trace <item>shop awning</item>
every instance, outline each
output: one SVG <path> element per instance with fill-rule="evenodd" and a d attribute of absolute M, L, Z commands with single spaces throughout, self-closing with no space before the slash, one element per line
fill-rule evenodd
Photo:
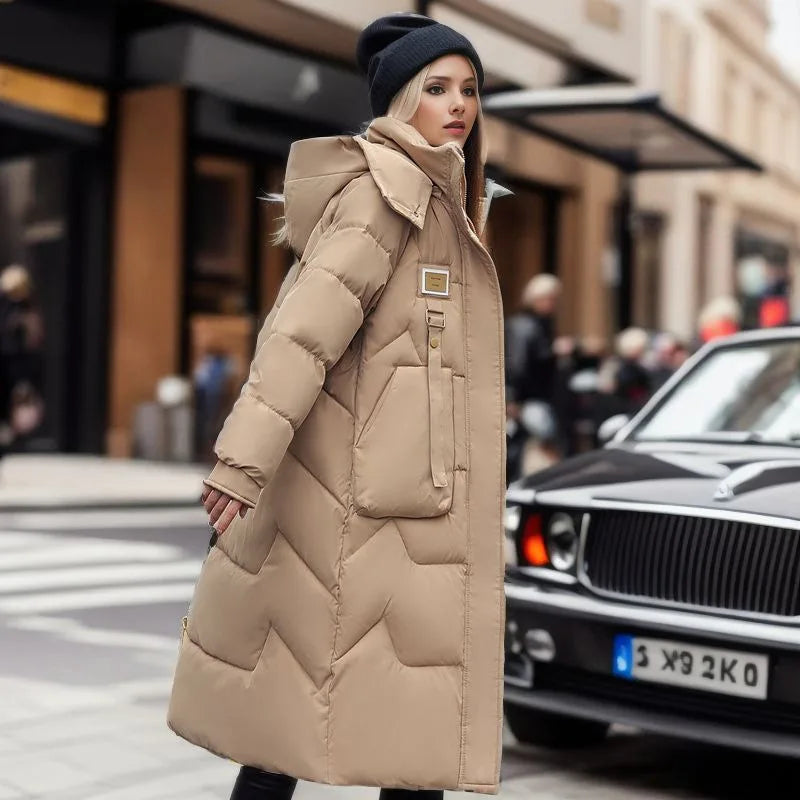
<path fill-rule="evenodd" d="M 547 89 L 521 90 L 488 95 L 482 103 L 486 112 L 513 122 L 531 131 L 610 163 L 627 173 L 649 170 L 746 169 L 760 171 L 762 167 L 746 155 L 696 127 L 666 108 L 657 94 L 634 87 L 614 85 L 596 85 Z"/>
<path fill-rule="evenodd" d="M 125 78 L 139 84 L 178 84 L 236 103 L 335 130 L 358 130 L 371 115 L 363 78 L 354 71 L 276 48 L 201 24 L 182 22 L 139 31 L 129 39 Z"/>

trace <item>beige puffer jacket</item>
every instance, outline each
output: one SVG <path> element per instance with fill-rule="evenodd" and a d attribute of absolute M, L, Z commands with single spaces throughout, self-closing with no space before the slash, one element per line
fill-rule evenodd
<path fill-rule="evenodd" d="M 217 441 L 219 462 L 207 482 L 254 507 L 221 537 L 204 564 L 185 627 L 169 710 L 169 726 L 182 737 L 237 762 L 328 784 L 464 789 L 497 793 L 501 744 L 504 611 L 502 514 L 505 488 L 505 435 L 502 304 L 495 268 L 462 209 L 463 157 L 453 144 L 432 149 L 411 126 L 389 118 L 375 119 L 366 136 L 299 141 L 292 147 L 284 186 L 291 245 L 303 257 L 286 281 L 262 331 L 250 375 Z"/>

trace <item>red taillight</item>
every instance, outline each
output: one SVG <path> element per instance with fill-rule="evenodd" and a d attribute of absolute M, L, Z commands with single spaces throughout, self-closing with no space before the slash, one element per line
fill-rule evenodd
<path fill-rule="evenodd" d="M 534 566 L 545 566 L 549 565 L 549 559 L 546 545 L 542 529 L 542 517 L 538 514 L 531 514 L 526 521 L 521 540 L 521 547 L 522 555 L 528 563 Z"/>

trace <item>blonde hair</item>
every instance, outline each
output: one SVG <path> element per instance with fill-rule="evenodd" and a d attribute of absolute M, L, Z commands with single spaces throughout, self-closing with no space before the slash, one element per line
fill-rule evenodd
<path fill-rule="evenodd" d="M 637 359 L 641 357 L 647 349 L 649 342 L 649 337 L 647 333 L 644 329 L 636 327 L 631 327 L 625 329 L 616 336 L 616 347 L 618 355 L 622 358 L 629 359 Z"/>
<path fill-rule="evenodd" d="M 420 103 L 425 82 L 430 72 L 432 64 L 428 64 L 400 89 L 393 98 L 385 115 L 406 123 L 410 123 L 414 116 Z"/>
<path fill-rule="evenodd" d="M 21 299 L 26 298 L 30 295 L 32 288 L 32 283 L 29 271 L 21 265 L 14 264 L 6 267 L 0 275 L 0 291 L 13 299 Z"/>
<path fill-rule="evenodd" d="M 523 290 L 522 300 L 524 306 L 530 306 L 542 298 L 551 297 L 555 297 L 560 294 L 562 286 L 561 281 L 555 276 L 549 273 L 541 273 L 536 275 L 528 281 Z"/>
<path fill-rule="evenodd" d="M 698 317 L 698 323 L 701 328 L 718 321 L 723 320 L 732 322 L 738 325 L 741 321 L 741 309 L 739 304 L 735 298 L 727 295 L 712 298 L 701 310 Z"/>

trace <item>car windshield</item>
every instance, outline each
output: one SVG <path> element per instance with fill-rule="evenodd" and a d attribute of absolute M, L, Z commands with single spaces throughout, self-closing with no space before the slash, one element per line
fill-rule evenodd
<path fill-rule="evenodd" d="M 636 440 L 688 440 L 745 442 L 766 442 L 800 447 L 800 339 L 751 343 L 721 348 L 711 353 L 690 371 L 643 421 L 631 431 L 629 438 Z"/>

